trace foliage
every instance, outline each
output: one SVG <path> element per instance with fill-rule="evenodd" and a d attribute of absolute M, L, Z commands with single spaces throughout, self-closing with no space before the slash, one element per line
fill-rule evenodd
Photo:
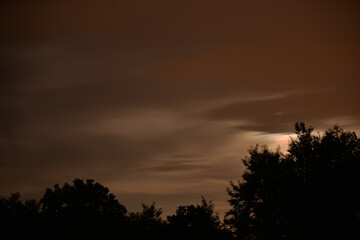
<path fill-rule="evenodd" d="M 20 199 L 20 193 L 13 193 L 10 197 L 6 198 L 0 198 L 0 224 L 2 231 L 2 235 L 11 235 L 12 238 L 21 238 L 31 233 L 34 234 L 38 231 L 39 217 L 39 204 L 34 200 L 27 200 L 23 203 Z"/>
<path fill-rule="evenodd" d="M 93 237 L 98 235 L 102 237 L 107 234 L 110 234 L 120 229 L 126 229 L 127 216 L 126 215 L 127 211 L 125 207 L 116 200 L 114 195 L 109 193 L 109 189 L 91 180 L 84 181 L 79 179 L 75 179 L 72 186 L 66 182 L 62 188 L 57 183 L 53 189 L 47 189 L 44 196 L 40 201 L 41 209 L 42 213 L 46 219 L 46 228 L 51 232 L 55 232 L 59 229 L 63 229 L 59 234 L 66 235 L 70 233 L 73 235 Z"/>
<path fill-rule="evenodd" d="M 244 181 L 237 184 L 231 183 L 232 190 L 228 189 L 228 193 L 232 199 L 228 200 L 233 208 L 226 214 L 231 217 L 226 221 L 241 239 L 253 239 L 256 237 L 262 239 L 271 239 L 272 235 L 276 234 L 289 220 L 287 213 L 288 209 L 283 208 L 285 202 L 287 202 L 289 197 L 288 193 L 291 192 L 291 187 L 293 183 L 288 180 L 294 175 L 292 162 L 282 159 L 282 155 L 279 151 L 273 152 L 266 147 L 261 149 L 257 146 L 249 150 L 250 157 L 245 158 L 243 162 L 247 168 L 243 176 Z"/>
<path fill-rule="evenodd" d="M 133 238 L 138 239 L 145 239 L 145 238 L 150 240 L 155 239 L 159 239 L 163 238 L 164 234 L 165 225 L 166 223 L 161 219 L 162 209 L 156 209 L 154 201 L 151 205 L 142 204 L 142 212 L 132 213 L 129 214 L 130 223 L 132 230 L 133 234 Z"/>
<path fill-rule="evenodd" d="M 359 236 L 360 218 L 360 200 L 359 196 L 360 182 L 360 142 L 354 132 L 347 132 L 336 126 L 332 129 L 327 130 L 323 135 L 313 133 L 313 128 L 306 128 L 304 123 L 296 123 L 295 128 L 296 138 L 290 140 L 288 154 L 284 155 L 278 150 L 272 151 L 265 147 L 261 148 L 257 146 L 249 150 L 250 157 L 246 157 L 243 161 L 247 169 L 243 175 L 243 180 L 236 184 L 232 183 L 228 191 L 230 198 L 229 202 L 232 208 L 227 214 L 226 222 L 239 239 L 355 239 Z"/>
<path fill-rule="evenodd" d="M 167 221 L 161 220 L 162 209 L 156 208 L 155 203 L 147 205 L 143 203 L 141 212 L 127 213 L 126 208 L 118 202 L 113 194 L 109 193 L 109 189 L 91 180 L 85 180 L 75 179 L 72 185 L 65 183 L 62 188 L 56 183 L 53 189 L 48 188 L 38 204 L 35 200 L 29 200 L 24 203 L 20 201 L 20 194 L 14 194 L 10 197 L 0 199 L 0 207 L 1 225 L 9 228 L 8 235 L 13 239 L 35 238 L 40 239 L 104 239 L 108 238 L 161 240 L 178 239 L 232 239 L 231 233 L 222 228 L 218 215 L 214 211 L 214 205 L 203 198 L 200 205 L 180 206 L 173 216 L 169 216 Z"/>
<path fill-rule="evenodd" d="M 207 202 L 202 196 L 201 204 L 199 205 L 179 206 L 176 211 L 175 215 L 168 216 L 169 228 L 172 233 L 174 237 L 173 239 L 230 239 L 231 235 L 224 229 L 221 228 L 220 221 L 218 215 L 214 211 L 214 205 L 211 201 Z"/>
<path fill-rule="evenodd" d="M 85 184 L 82 179 L 75 179 L 72 186 L 67 183 L 66 182 L 62 188 L 57 184 L 54 186 L 54 190 L 48 188 L 44 196 L 40 201 L 42 212 L 47 215 L 58 216 L 63 216 L 86 215 L 86 217 L 97 216 L 105 216 L 109 215 L 114 216 L 124 216 L 127 211 L 125 207 L 118 202 L 113 194 L 109 193 L 109 189 L 96 182 L 95 184 L 93 180 L 87 180 Z"/>

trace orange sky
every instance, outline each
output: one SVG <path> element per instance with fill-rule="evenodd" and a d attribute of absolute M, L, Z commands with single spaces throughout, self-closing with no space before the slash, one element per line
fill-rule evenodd
<path fill-rule="evenodd" d="M 239 180 L 243 168 L 241 161 L 248 147 L 257 143 L 285 147 L 295 121 L 305 121 L 320 130 L 337 123 L 346 129 L 359 130 L 360 53 L 359 2 L 354 0 L 272 1 L 100 1 L 81 0 L 45 1 L 6 0 L 0 3 L 0 53 L 1 61 L 0 96 L 0 196 L 19 190 L 25 197 L 41 197 L 46 187 L 76 178 L 92 178 L 109 187 L 129 210 L 138 210 L 142 202 L 149 203 L 154 201 L 169 214 L 180 204 L 199 203 L 201 195 L 215 202 L 217 210 L 221 213 L 227 208 L 226 188 L 229 180 Z"/>

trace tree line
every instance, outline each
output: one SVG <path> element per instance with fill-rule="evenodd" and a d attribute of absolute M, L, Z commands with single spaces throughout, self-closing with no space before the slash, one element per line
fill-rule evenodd
<path fill-rule="evenodd" d="M 107 188 L 93 180 L 87 180 L 75 179 L 71 185 L 66 183 L 61 187 L 57 184 L 52 188 L 48 188 L 40 201 L 32 200 L 21 201 L 19 193 L 12 194 L 9 198 L 0 198 L 0 213 L 2 234 L 6 233 L 12 239 L 21 239 L 33 236 L 43 239 L 103 239 L 107 238 L 128 239 L 204 239 L 233 239 L 230 231 L 225 229 L 214 209 L 214 204 L 202 197 L 200 204 L 184 206 L 179 206 L 174 214 L 165 220 L 161 218 L 162 212 L 161 208 L 156 208 L 155 203 L 147 204 L 142 204 L 142 212 L 128 212 L 125 206 L 121 204 Z"/>
<path fill-rule="evenodd" d="M 337 126 L 320 134 L 311 127 L 306 127 L 304 123 L 295 123 L 296 137 L 290 140 L 287 154 L 282 153 L 280 149 L 272 150 L 265 146 L 256 146 L 249 149 L 249 155 L 242 159 L 246 169 L 242 175 L 242 179 L 235 183 L 231 181 L 228 190 L 230 208 L 222 222 L 215 212 L 214 204 L 202 197 L 200 204 L 179 206 L 173 215 L 162 218 L 162 209 L 156 207 L 155 203 L 142 205 L 142 212 L 129 212 L 106 187 L 92 180 L 75 179 L 72 184 L 56 185 L 47 189 L 40 201 L 32 200 L 21 201 L 18 192 L 0 200 L 0 218 L 1 236 L 8 236 L 12 239 L 20 239 L 36 237 L 40 239 L 142 239 L 159 240 L 172 239 L 176 240 L 185 239 L 255 240 L 342 239 L 360 239 L 360 141 L 355 132 L 345 131 Z"/>

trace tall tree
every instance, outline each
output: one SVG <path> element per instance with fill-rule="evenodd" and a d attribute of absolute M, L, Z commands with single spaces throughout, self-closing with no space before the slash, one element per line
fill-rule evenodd
<path fill-rule="evenodd" d="M 232 183 L 228 191 L 232 208 L 227 214 L 226 221 L 239 239 L 355 239 L 359 237 L 360 201 L 359 195 L 360 183 L 360 142 L 355 133 L 344 131 L 337 126 L 328 130 L 323 135 L 313 133 L 313 128 L 306 128 L 305 123 L 296 123 L 295 128 L 296 138 L 292 139 L 289 144 L 288 154 L 284 155 L 278 150 L 272 152 L 266 147 L 260 148 L 256 147 L 249 150 L 249 155 L 243 161 L 247 169 L 243 175 L 243 179 L 236 184 Z"/>
<path fill-rule="evenodd" d="M 289 225 L 290 219 L 287 208 L 284 204 L 289 201 L 291 189 L 294 184 L 294 163 L 285 159 L 278 149 L 274 152 L 270 150 L 265 146 L 261 148 L 257 146 L 249 150 L 250 156 L 245 158 L 243 162 L 247 169 L 243 175 L 243 181 L 236 184 L 231 181 L 231 188 L 228 189 L 228 193 L 231 197 L 229 201 L 232 208 L 227 214 L 226 223 L 230 225 L 232 229 L 240 239 L 285 239 L 284 235 L 286 226 Z"/>

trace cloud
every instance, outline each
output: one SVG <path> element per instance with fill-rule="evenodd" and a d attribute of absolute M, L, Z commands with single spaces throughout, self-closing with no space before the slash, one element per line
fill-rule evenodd
<path fill-rule="evenodd" d="M 292 128 L 291 126 L 298 121 L 304 121 L 315 125 L 320 123 L 326 119 L 330 119 L 342 117 L 351 117 L 357 120 L 360 116 L 360 112 L 354 108 L 353 103 L 357 101 L 357 96 L 349 93 L 349 91 L 334 90 L 330 91 L 325 91 L 294 94 L 293 95 L 270 99 L 261 99 L 258 101 L 233 103 L 210 110 L 206 114 L 207 118 L 218 120 L 243 120 L 249 124 L 237 125 L 230 127 L 235 130 L 261 131 L 273 133 L 282 132 L 289 132 Z"/>

